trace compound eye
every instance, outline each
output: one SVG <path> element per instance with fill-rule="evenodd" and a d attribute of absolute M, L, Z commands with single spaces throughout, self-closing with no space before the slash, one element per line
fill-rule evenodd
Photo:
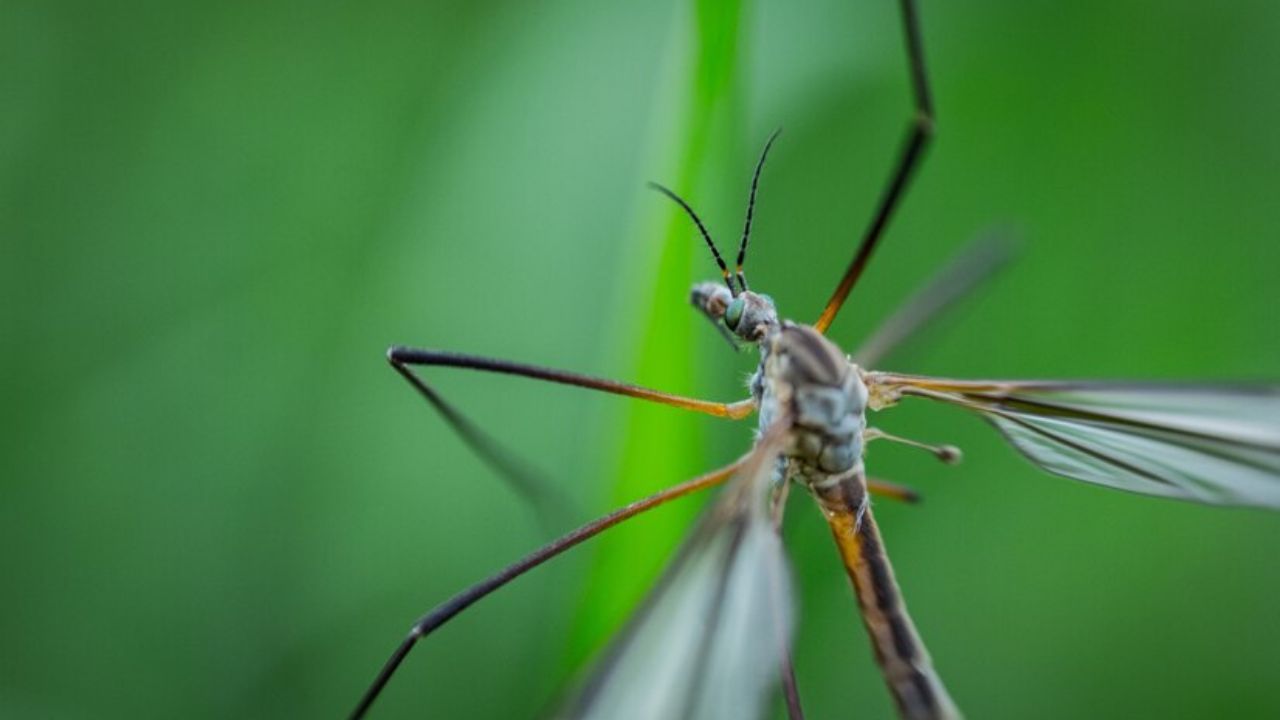
<path fill-rule="evenodd" d="M 724 314 L 724 320 L 727 327 L 731 330 L 736 330 L 741 320 L 745 307 L 745 300 L 741 297 L 736 297 L 729 305 Z"/>

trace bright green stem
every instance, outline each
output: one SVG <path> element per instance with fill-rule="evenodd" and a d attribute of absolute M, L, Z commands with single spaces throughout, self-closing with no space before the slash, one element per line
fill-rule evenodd
<path fill-rule="evenodd" d="M 733 138 L 742 4 L 738 1 L 697 0 L 694 4 L 695 44 L 691 54 L 692 65 L 684 75 L 691 80 L 681 120 L 669 142 L 680 149 L 674 189 L 698 205 L 697 182 L 703 177 L 712 148 L 735 146 L 725 138 Z M 603 536 L 595 550 L 593 567 L 586 580 L 589 600 L 580 606 L 570 647 L 570 661 L 577 667 L 621 625 L 653 581 L 691 525 L 696 505 L 682 502 L 632 521 L 634 526 Z M 620 432 L 624 435 L 612 499 L 619 505 L 707 470 L 703 430 L 706 423 L 720 421 L 638 401 L 628 408 Z M 694 392 L 690 318 L 697 319 L 692 308 L 680 308 L 681 316 L 674 315 L 672 302 L 653 305 L 646 301 L 633 303 L 642 313 L 636 321 L 640 339 L 635 366 L 639 383 L 673 392 Z M 667 217 L 659 261 L 649 297 L 666 298 L 687 296 L 697 257 L 708 278 L 718 275 L 697 238 L 687 217 L 664 200 L 655 198 L 653 208 Z M 719 242 L 723 252 L 732 253 L 738 237 L 726 226 Z"/>

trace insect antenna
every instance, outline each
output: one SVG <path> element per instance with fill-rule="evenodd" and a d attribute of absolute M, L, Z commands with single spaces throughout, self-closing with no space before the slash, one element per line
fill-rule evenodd
<path fill-rule="evenodd" d="M 771 147 L 783 129 L 777 128 L 768 139 L 755 168 L 750 191 L 743 234 L 736 261 L 736 277 L 741 291 L 747 291 L 747 286 L 743 269 L 753 216 L 754 205 L 761 171 Z"/>
<path fill-rule="evenodd" d="M 706 228 L 698 216 L 688 203 L 671 190 L 658 183 L 650 181 L 647 186 L 665 195 L 682 207 L 694 222 L 702 235 L 722 273 L 723 280 L 730 290 L 732 295 L 736 297 L 739 292 L 735 287 L 731 279 L 730 272 Z"/>

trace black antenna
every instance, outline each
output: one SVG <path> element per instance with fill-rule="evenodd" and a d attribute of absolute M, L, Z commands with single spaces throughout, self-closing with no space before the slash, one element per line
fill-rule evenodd
<path fill-rule="evenodd" d="M 756 166 L 752 181 L 743 234 L 736 262 L 736 276 L 741 290 L 746 292 L 747 286 L 743 269 L 753 216 L 753 212 L 758 183 L 763 165 L 771 147 L 783 129 L 777 128 L 768 139 Z"/>
<path fill-rule="evenodd" d="M 729 269 L 717 249 L 709 233 L 693 209 L 681 198 L 671 190 L 655 182 L 649 181 L 647 186 L 662 193 L 680 205 L 692 219 L 700 231 L 712 253 L 717 264 L 721 270 L 724 281 L 734 297 L 740 292 L 735 288 L 731 279 Z"/>

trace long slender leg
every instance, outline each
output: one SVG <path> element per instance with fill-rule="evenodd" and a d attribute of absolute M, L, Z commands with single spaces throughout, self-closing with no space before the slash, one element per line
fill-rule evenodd
<path fill-rule="evenodd" d="M 921 496 L 915 489 L 905 485 L 875 478 L 867 478 L 867 484 L 868 492 L 874 495 L 912 504 L 920 502 Z"/>
<path fill-rule="evenodd" d="M 388 350 L 387 357 L 392 367 L 426 399 L 460 438 L 492 469 L 512 486 L 515 491 L 533 504 L 542 523 L 550 527 L 553 519 L 562 517 L 563 510 L 571 504 L 561 493 L 530 466 L 464 415 L 412 369 L 412 365 L 443 365 L 509 373 L 608 391 L 732 418 L 745 417 L 755 406 L 751 400 L 730 404 L 706 402 L 566 372 L 492 359 L 445 352 L 393 347 Z"/>
<path fill-rule="evenodd" d="M 753 398 L 731 403 L 706 401 L 571 372 L 502 360 L 443 351 L 393 346 L 387 352 L 388 361 L 399 370 L 408 366 L 447 366 L 522 376 L 601 391 L 630 397 L 735 420 L 746 417 L 754 410 L 755 404 Z"/>
<path fill-rule="evenodd" d="M 545 524 L 560 514 L 570 504 L 554 486 L 546 482 L 542 476 L 444 399 L 438 392 L 419 377 L 407 366 L 393 362 L 394 369 L 406 379 L 437 411 L 458 436 L 493 470 L 510 484 L 516 492 L 535 505 L 541 521 Z"/>
<path fill-rule="evenodd" d="M 793 656 L 790 646 L 785 651 L 782 670 L 784 699 L 789 720 L 805 720 L 794 670 Z"/>
<path fill-rule="evenodd" d="M 916 112 L 908 125 L 896 166 L 858 248 L 844 275 L 814 326 L 820 333 L 827 330 L 866 266 L 905 190 L 934 131 L 934 111 L 926 74 L 922 43 L 914 0 L 901 0 L 901 9 Z"/>
<path fill-rule="evenodd" d="M 988 280 L 1010 260 L 1012 254 L 1011 243 L 999 236 L 992 235 L 982 238 L 972 243 L 886 320 L 858 348 L 852 359 L 861 368 L 873 367 L 932 321 Z"/>
<path fill-rule="evenodd" d="M 791 642 L 789 636 L 784 644 L 781 668 L 783 695 L 789 720 L 803 720 L 804 716 L 795 674 Z M 785 480 L 780 484 L 775 486 L 770 494 L 769 513 L 775 531 L 781 536 L 783 518 L 790 487 L 790 480 Z"/>
<path fill-rule="evenodd" d="M 428 635 L 479 600 L 532 569 L 604 531 L 628 519 L 674 499 L 721 483 L 738 469 L 744 462 L 744 458 L 731 464 L 634 502 L 580 527 L 552 541 L 482 581 L 459 593 L 435 608 L 414 623 L 407 636 L 392 654 L 362 698 L 350 717 L 359 718 L 364 716 L 397 669 L 419 639 Z"/>

